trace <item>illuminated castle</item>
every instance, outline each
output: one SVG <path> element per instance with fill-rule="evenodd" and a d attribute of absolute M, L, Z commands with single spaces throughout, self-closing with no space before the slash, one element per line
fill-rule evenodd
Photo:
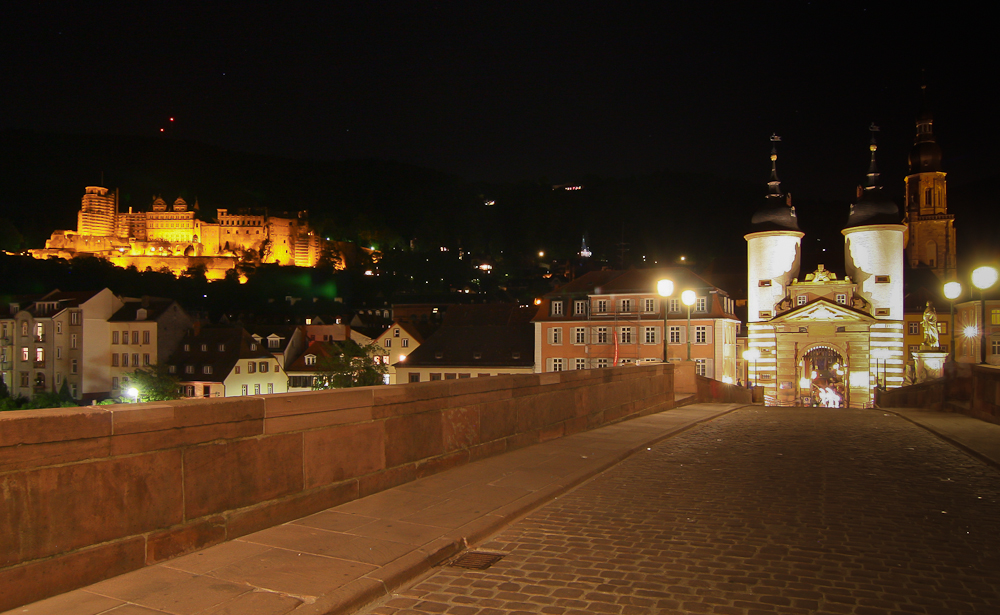
<path fill-rule="evenodd" d="M 61 257 L 68 258 L 84 254 L 102 257 L 121 267 L 134 266 L 140 270 L 169 270 L 177 275 L 192 267 L 204 265 L 208 279 L 221 279 L 241 261 L 312 267 L 318 263 L 326 242 L 309 228 L 305 212 L 299 212 L 297 219 L 229 212 L 228 208 L 218 210 L 218 222 L 205 222 L 196 217 L 197 203 L 191 209 L 183 198 L 177 198 L 170 206 L 161 198 L 156 198 L 148 212 L 118 212 L 118 195 L 103 187 L 89 186 L 85 190 L 78 216 L 77 230 L 56 230 L 42 249 L 29 250 L 35 258 Z"/>

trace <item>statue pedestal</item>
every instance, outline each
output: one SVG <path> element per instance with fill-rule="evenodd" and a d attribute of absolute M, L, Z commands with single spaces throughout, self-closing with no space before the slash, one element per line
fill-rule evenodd
<path fill-rule="evenodd" d="M 919 383 L 944 377 L 944 366 L 949 354 L 948 352 L 925 350 L 914 352 L 915 374 L 916 382 Z"/>

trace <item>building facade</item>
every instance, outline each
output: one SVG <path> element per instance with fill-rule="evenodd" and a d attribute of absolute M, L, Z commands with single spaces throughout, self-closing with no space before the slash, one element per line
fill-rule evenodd
<path fill-rule="evenodd" d="M 838 405 L 871 406 L 876 387 L 897 387 L 903 384 L 905 364 L 903 298 L 904 251 L 907 227 L 902 223 L 898 208 L 882 191 L 875 162 L 876 143 L 872 137 L 871 161 L 865 185 L 859 188 L 843 231 L 845 275 L 842 280 L 820 263 L 815 271 L 799 280 L 802 233 L 790 198 L 783 193 L 776 169 L 777 151 L 772 146 L 772 169 L 766 201 L 752 217 L 752 232 L 745 236 L 748 248 L 748 347 L 757 357 L 750 362 L 750 383 L 763 387 L 767 403 L 779 405 L 812 404 L 817 398 L 836 399 Z"/>
<path fill-rule="evenodd" d="M 109 318 L 110 339 L 111 393 L 112 397 L 121 397 L 128 386 L 128 375 L 139 369 L 150 371 L 165 365 L 171 353 L 176 349 L 191 326 L 191 319 L 175 300 L 145 297 L 141 299 L 130 299 Z"/>
<path fill-rule="evenodd" d="M 639 270 L 590 272 L 544 296 L 535 319 L 535 371 L 541 372 L 601 368 L 653 362 L 692 360 L 696 362 L 696 373 L 734 384 L 739 378 L 737 371 L 736 342 L 740 322 L 733 313 L 734 303 L 727 293 L 683 268 L 664 268 Z M 667 278 L 673 282 L 674 294 L 665 298 L 657 295 L 657 281 Z M 681 295 L 684 290 L 694 290 L 695 302 L 690 308 L 682 304 Z"/>

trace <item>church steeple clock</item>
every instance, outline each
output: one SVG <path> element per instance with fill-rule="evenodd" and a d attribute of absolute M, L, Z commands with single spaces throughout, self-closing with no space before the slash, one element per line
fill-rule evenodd
<path fill-rule="evenodd" d="M 926 112 L 917 120 L 915 141 L 909 155 L 909 174 L 905 177 L 906 191 L 906 203 L 909 231 L 907 246 L 907 259 L 911 268 L 927 267 L 933 270 L 943 282 L 955 275 L 956 259 L 956 244 L 954 224 L 954 216 L 948 213 L 947 204 L 946 173 L 941 170 L 941 149 L 935 140 L 933 129 L 933 119 L 930 113 Z"/>

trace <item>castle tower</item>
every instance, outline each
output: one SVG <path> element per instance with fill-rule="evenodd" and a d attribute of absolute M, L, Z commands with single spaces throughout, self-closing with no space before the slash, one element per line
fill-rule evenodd
<path fill-rule="evenodd" d="M 873 125 L 871 129 L 873 133 L 870 146 L 871 160 L 866 185 L 858 188 L 857 201 L 851 208 L 847 226 L 841 231 L 845 237 L 845 264 L 846 272 L 858 286 L 858 293 L 870 303 L 873 316 L 880 320 L 903 321 L 903 274 L 906 225 L 901 223 L 898 207 L 883 191 L 879 181 L 875 158 L 877 147 L 874 134 L 879 129 Z"/>
<path fill-rule="evenodd" d="M 90 236 L 109 237 L 115 234 L 117 202 L 114 194 L 110 193 L 107 188 L 95 186 L 87 186 L 82 201 L 81 209 L 78 213 L 78 234 Z"/>
<path fill-rule="evenodd" d="M 762 207 L 755 212 L 752 218 L 752 232 L 744 236 L 748 246 L 748 319 L 749 323 L 769 321 L 774 315 L 775 305 L 786 297 L 788 284 L 798 276 L 801 257 L 801 240 L 804 235 L 800 230 L 790 195 L 783 194 L 776 170 L 776 144 L 781 138 L 772 134 L 771 160 L 772 164 L 771 175 L 768 184 L 768 194 Z"/>
<path fill-rule="evenodd" d="M 909 175 L 905 177 L 906 191 L 906 203 L 909 227 L 907 258 L 911 268 L 926 267 L 932 269 L 943 282 L 954 276 L 956 264 L 956 242 L 954 224 L 954 216 L 948 213 L 947 204 L 946 173 L 941 170 L 941 150 L 935 140 L 933 132 L 933 120 L 930 113 L 926 112 L 917 120 L 915 141 L 909 155 Z"/>

